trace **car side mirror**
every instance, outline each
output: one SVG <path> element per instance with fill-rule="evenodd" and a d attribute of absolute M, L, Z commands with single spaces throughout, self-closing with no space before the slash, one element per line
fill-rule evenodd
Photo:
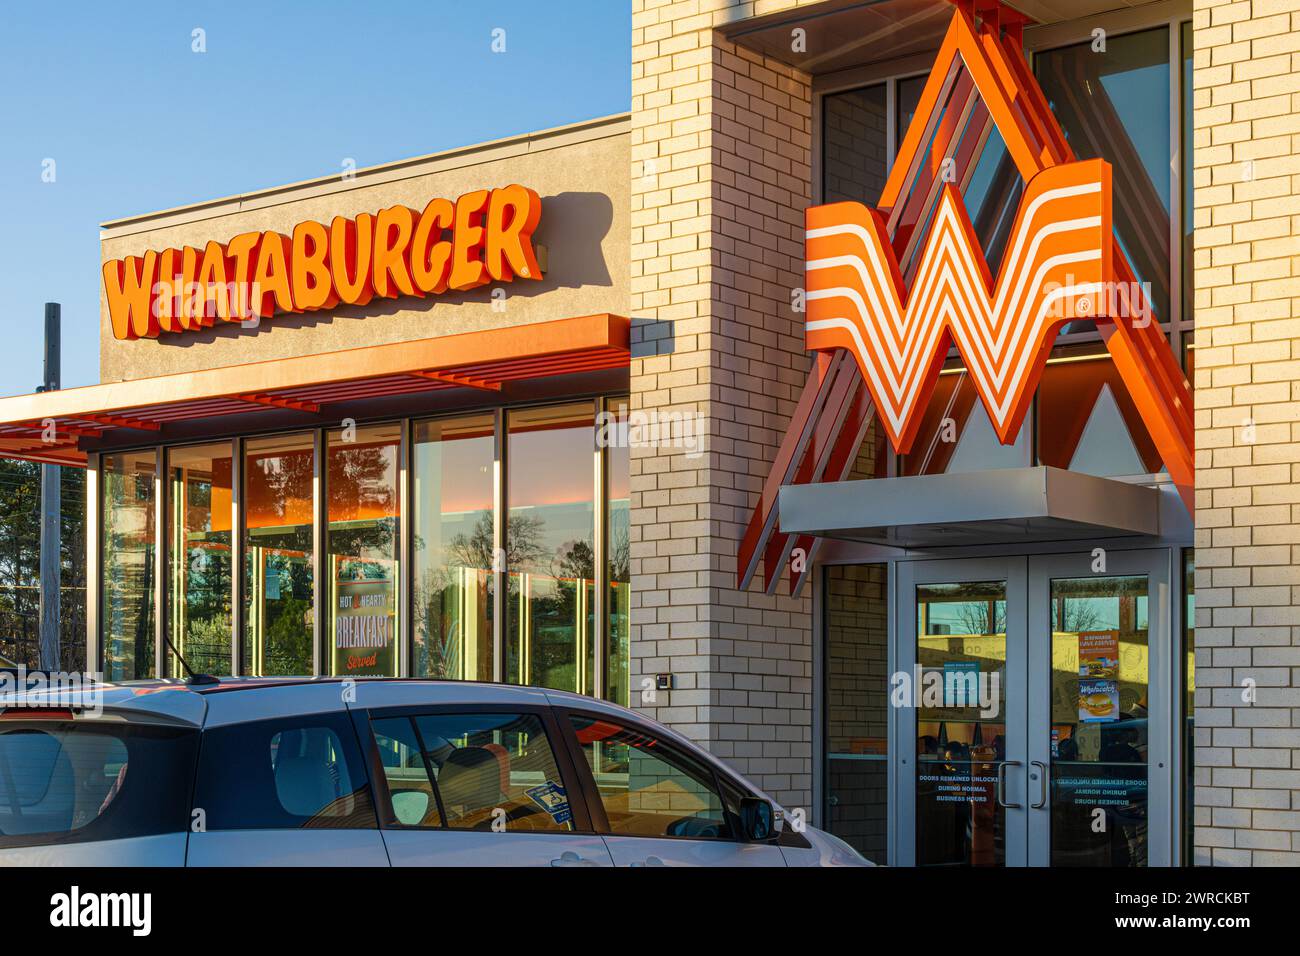
<path fill-rule="evenodd" d="M 742 797 L 739 807 L 739 814 L 743 839 L 753 842 L 766 842 L 776 839 L 779 835 L 775 825 L 775 810 L 771 802 L 765 799 L 754 797 Z"/>
<path fill-rule="evenodd" d="M 406 789 L 393 791 L 390 795 L 393 811 L 398 823 L 405 826 L 419 826 L 429 809 L 429 794 L 423 791 Z"/>

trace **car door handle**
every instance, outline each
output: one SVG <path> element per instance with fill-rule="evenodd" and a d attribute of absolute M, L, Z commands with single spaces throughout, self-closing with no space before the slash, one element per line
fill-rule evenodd
<path fill-rule="evenodd" d="M 550 860 L 551 867 L 599 867 L 600 863 L 595 860 L 584 858 L 572 851 L 564 851 L 559 858 Z"/>
<path fill-rule="evenodd" d="M 1005 799 L 1005 788 L 1006 784 L 1005 771 L 1008 766 L 1021 766 L 1021 761 L 1002 761 L 998 766 L 996 782 L 996 798 L 999 806 L 1006 809 L 1021 809 L 1022 805 L 1018 803 L 1007 803 Z"/>
<path fill-rule="evenodd" d="M 661 858 L 653 855 L 647 857 L 644 861 L 631 863 L 630 865 L 634 867 L 648 866 L 651 867 L 661 867 L 665 865 Z"/>

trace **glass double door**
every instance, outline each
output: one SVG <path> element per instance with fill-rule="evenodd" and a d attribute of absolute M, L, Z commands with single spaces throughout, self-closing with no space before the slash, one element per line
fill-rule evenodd
<path fill-rule="evenodd" d="M 896 860 L 906 866 L 1145 866 L 1170 864 L 1174 826 L 1171 801 L 1173 717 L 1168 551 L 1110 551 L 1100 548 L 1079 553 L 968 560 L 900 562 L 897 566 L 895 717 Z"/>

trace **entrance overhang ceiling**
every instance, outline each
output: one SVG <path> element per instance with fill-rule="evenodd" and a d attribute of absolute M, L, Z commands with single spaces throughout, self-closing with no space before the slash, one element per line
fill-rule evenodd
<path fill-rule="evenodd" d="M 780 493 L 781 528 L 786 532 L 905 548 L 960 546 L 1159 535 L 1160 492 L 1154 488 L 1047 466 L 974 472 L 785 486 Z"/>
<path fill-rule="evenodd" d="M 814 76 L 868 64 L 903 58 L 936 50 L 942 41 L 953 7 L 945 0 L 830 0 L 830 2 L 803 7 L 758 19 L 749 19 L 720 31 L 733 42 Z M 792 30 L 803 29 L 805 43 L 793 43 Z"/>
<path fill-rule="evenodd" d="M 765 16 L 745 18 L 718 30 L 734 43 L 815 76 L 936 51 L 943 40 L 954 5 L 948 0 L 828 0 Z M 1004 23 L 1017 13 L 1026 25 L 1047 24 L 1085 17 L 1123 7 L 1142 6 L 1150 0 L 1014 0 L 1002 3 Z M 805 43 L 792 44 L 792 31 L 797 28 L 805 30 Z"/>

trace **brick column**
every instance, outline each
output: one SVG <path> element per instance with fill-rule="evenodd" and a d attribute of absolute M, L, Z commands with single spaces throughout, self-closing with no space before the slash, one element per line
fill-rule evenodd
<path fill-rule="evenodd" d="M 1300 237 L 1300 0 L 1195 1 L 1194 103 L 1197 512 L 1195 863 L 1221 865 L 1300 865 L 1300 592 Z"/>
<path fill-rule="evenodd" d="M 633 0 L 632 203 L 632 306 L 635 323 L 630 395 L 634 412 L 701 415 L 708 433 L 699 456 L 679 447 L 634 446 L 631 457 L 632 704 L 697 740 L 790 807 L 807 807 L 811 798 L 812 642 L 809 598 L 735 591 L 736 551 L 743 528 L 804 381 L 810 361 L 803 348 L 801 318 L 790 310 L 791 288 L 802 284 L 802 213 L 809 200 L 811 128 L 809 77 L 730 43 L 713 32 L 718 24 L 797 3 L 734 3 L 729 0 Z M 644 676 L 674 673 L 675 688 L 649 699 L 639 693 Z"/>

